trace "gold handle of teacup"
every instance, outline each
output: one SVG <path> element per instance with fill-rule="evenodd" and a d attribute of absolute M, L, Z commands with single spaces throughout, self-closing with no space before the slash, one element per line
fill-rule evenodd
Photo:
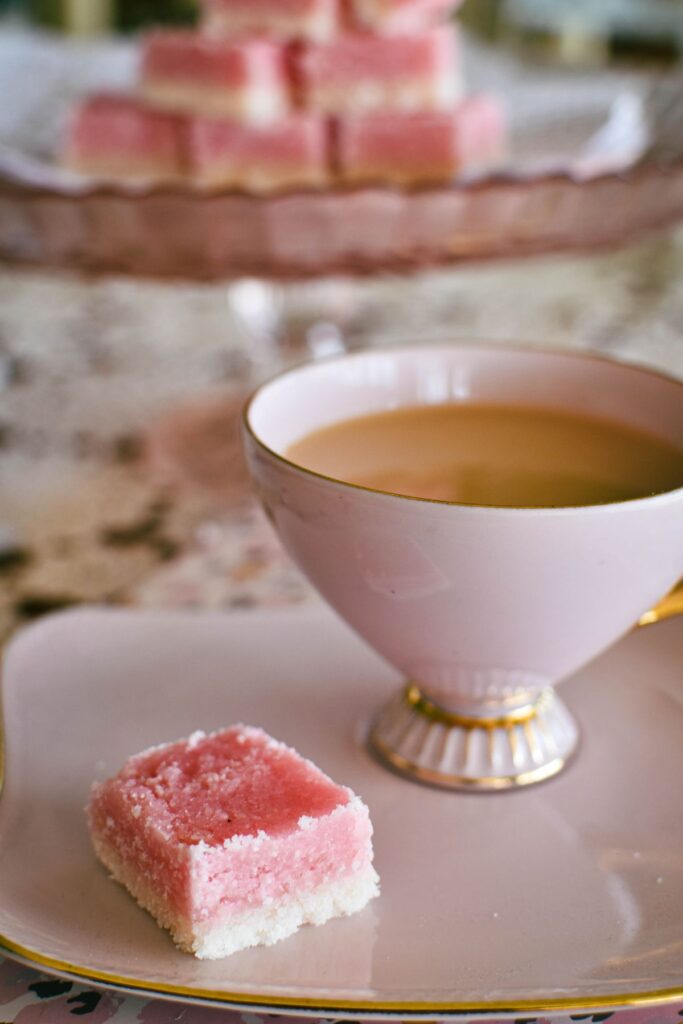
<path fill-rule="evenodd" d="M 650 625 L 664 620 L 677 615 L 683 615 L 683 579 L 677 586 L 652 609 L 645 613 L 640 619 L 638 625 L 641 626 Z"/>

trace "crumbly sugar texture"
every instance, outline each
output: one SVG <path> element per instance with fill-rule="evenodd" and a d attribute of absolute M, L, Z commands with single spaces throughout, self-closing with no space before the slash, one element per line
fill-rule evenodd
<path fill-rule="evenodd" d="M 251 946 L 272 944 L 307 924 L 322 924 L 330 918 L 359 912 L 378 892 L 378 878 L 373 866 L 372 828 L 367 807 L 352 791 L 333 782 L 311 762 L 261 730 L 239 725 L 208 735 L 198 732 L 186 739 L 148 750 L 129 759 L 115 777 L 94 785 L 87 815 L 95 853 L 111 873 L 172 937 L 180 948 L 204 959 L 217 959 Z"/>

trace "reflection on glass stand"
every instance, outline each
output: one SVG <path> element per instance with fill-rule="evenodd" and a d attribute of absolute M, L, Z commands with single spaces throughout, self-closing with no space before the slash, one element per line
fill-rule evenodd
<path fill-rule="evenodd" d="M 348 330 L 353 312 L 352 284 L 338 280 L 286 284 L 251 278 L 246 278 L 228 285 L 228 301 L 231 313 L 246 333 L 256 378 L 261 377 L 261 372 L 272 373 L 291 362 L 297 362 L 310 357 L 320 358 L 338 354 L 351 347 Z"/>

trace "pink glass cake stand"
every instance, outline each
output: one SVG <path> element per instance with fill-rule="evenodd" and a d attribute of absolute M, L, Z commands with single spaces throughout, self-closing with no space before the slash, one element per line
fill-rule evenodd
<path fill-rule="evenodd" d="M 74 46 L 48 37 L 20 33 L 0 39 L 0 94 L 10 99 L 0 108 L 0 261 L 12 265 L 166 279 L 225 282 L 228 303 L 243 325 L 255 364 L 279 362 L 282 347 L 319 355 L 343 348 L 354 300 L 338 278 L 410 275 L 428 268 L 546 253 L 589 250 L 625 244 L 683 219 L 683 133 L 680 129 L 680 81 L 654 82 L 651 76 L 606 70 L 578 76 L 555 69 L 526 67 L 508 55 L 465 41 L 466 76 L 471 88 L 505 95 L 510 126 L 510 156 L 498 173 L 430 187 L 401 188 L 379 183 L 359 187 L 290 190 L 267 195 L 146 182 L 130 185 L 66 174 L 54 159 L 74 98 L 97 89 L 128 89 L 136 78 L 136 51 L 128 44 L 105 42 Z"/>
<path fill-rule="evenodd" d="M 130 184 L 69 174 L 58 167 L 57 155 L 69 112 L 78 96 L 100 89 L 129 89 L 136 82 L 136 49 L 128 44 L 105 42 L 75 46 L 51 38 L 20 33 L 0 39 L 0 93 L 7 101 L 0 112 L 0 261 L 39 267 L 201 281 L 253 278 L 271 282 L 298 281 L 340 275 L 403 273 L 466 262 L 619 245 L 683 219 L 683 155 L 680 80 L 606 69 L 578 76 L 555 69 L 528 67 L 507 54 L 464 41 L 465 72 L 470 88 L 504 95 L 510 128 L 510 153 L 499 173 L 429 187 L 403 188 L 380 184 L 322 189 L 294 189 L 260 196 L 243 191 L 141 182 Z"/>
<path fill-rule="evenodd" d="M 238 384 L 249 386 L 295 358 L 335 354 L 367 336 L 364 307 L 353 279 L 404 277 L 406 307 L 415 300 L 410 280 L 429 267 L 458 267 L 480 261 L 620 246 L 683 220 L 683 141 L 680 79 L 609 70 L 583 74 L 523 65 L 510 56 L 465 39 L 466 76 L 471 88 L 505 96 L 510 127 L 510 159 L 496 174 L 414 189 L 381 185 L 290 190 L 263 196 L 235 190 L 203 190 L 189 185 L 125 184 L 67 174 L 59 168 L 55 157 L 73 99 L 97 89 L 128 89 L 136 76 L 136 48 L 112 41 L 73 44 L 45 36 L 5 33 L 0 39 L 0 106 L 0 263 L 59 271 L 136 276 L 169 280 L 224 282 L 226 306 L 245 341 Z M 176 477 L 194 479 L 197 465 L 222 466 L 225 444 L 215 441 L 218 433 L 232 437 L 235 403 L 207 408 L 203 430 L 195 401 L 174 424 L 166 419 L 154 427 L 153 449 Z"/>
<path fill-rule="evenodd" d="M 347 275 L 413 272 L 420 269 L 479 260 L 622 245 L 683 218 L 683 158 L 664 163 L 645 161 L 626 171 L 606 172 L 583 182 L 560 170 L 523 178 L 503 173 L 483 180 L 412 189 L 378 186 L 292 191 L 266 197 L 235 191 L 200 191 L 189 186 L 150 186 L 136 190 L 109 183 L 90 183 L 72 191 L 21 180 L 0 157 L 0 259 L 10 263 L 101 273 L 206 280 L 253 278 L 280 281 Z"/>

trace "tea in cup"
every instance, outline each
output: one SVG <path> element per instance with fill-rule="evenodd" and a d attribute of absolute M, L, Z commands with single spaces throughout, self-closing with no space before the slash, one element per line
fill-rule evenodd
<path fill-rule="evenodd" d="M 375 720 L 370 741 L 374 751 L 394 768 L 420 780 L 454 788 L 505 789 L 540 781 L 560 771 L 577 747 L 577 724 L 553 688 L 624 634 L 683 574 L 683 384 L 660 374 L 592 356 L 477 345 L 421 347 L 361 352 L 293 369 L 257 390 L 245 413 L 245 443 L 252 476 L 259 495 L 285 547 L 319 592 L 364 639 L 405 675 L 406 686 Z"/>

